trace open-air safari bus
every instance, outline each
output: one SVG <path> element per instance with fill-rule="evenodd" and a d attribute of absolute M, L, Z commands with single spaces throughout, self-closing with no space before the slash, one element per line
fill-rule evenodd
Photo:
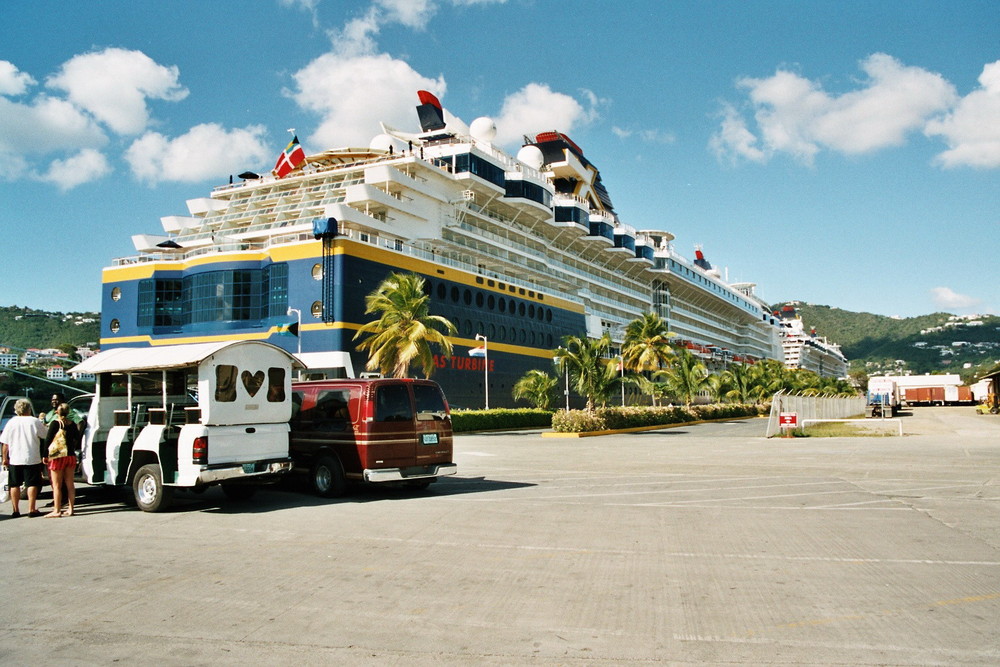
<path fill-rule="evenodd" d="M 93 373 L 98 377 L 82 443 L 82 470 L 85 480 L 93 485 L 132 486 L 138 507 L 146 511 L 160 511 L 169 506 L 175 488 L 201 489 L 219 483 L 229 497 L 237 499 L 252 496 L 256 484 L 290 470 L 288 426 L 292 408 L 291 375 L 301 364 L 293 355 L 271 344 L 255 341 L 229 341 L 140 348 L 116 348 L 102 352 L 76 366 L 72 372 Z"/>

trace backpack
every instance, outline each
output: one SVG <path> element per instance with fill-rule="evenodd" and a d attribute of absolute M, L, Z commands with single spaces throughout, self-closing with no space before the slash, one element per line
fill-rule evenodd
<path fill-rule="evenodd" d="M 64 425 L 61 419 L 57 419 L 59 425 L 59 429 L 49 446 L 48 453 L 48 458 L 60 458 L 68 455 L 68 448 Z"/>

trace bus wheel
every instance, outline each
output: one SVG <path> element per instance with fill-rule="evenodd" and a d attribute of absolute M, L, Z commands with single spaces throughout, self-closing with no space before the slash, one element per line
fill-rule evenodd
<path fill-rule="evenodd" d="M 165 510 L 171 503 L 173 489 L 163 486 L 160 466 L 156 464 L 148 464 L 140 467 L 133 480 L 133 488 L 137 506 L 142 510 L 148 512 L 157 512 Z"/>

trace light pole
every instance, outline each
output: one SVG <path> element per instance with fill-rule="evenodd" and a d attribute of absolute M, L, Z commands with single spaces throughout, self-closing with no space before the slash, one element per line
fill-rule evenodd
<path fill-rule="evenodd" d="M 475 339 L 483 341 L 484 375 L 485 405 L 485 409 L 489 410 L 488 372 L 489 367 L 488 358 L 488 341 L 486 336 L 481 334 L 476 334 Z"/>
<path fill-rule="evenodd" d="M 565 386 L 564 393 L 567 413 L 569 410 L 569 388 L 568 365 L 565 360 L 565 356 L 559 353 L 558 357 L 564 367 L 565 381 Z M 558 347 L 558 351 L 562 352 L 566 349 L 561 346 Z"/>
<path fill-rule="evenodd" d="M 296 329 L 297 347 L 297 353 L 301 356 L 301 310 L 289 307 L 287 311 L 287 316 L 290 316 L 294 313 L 296 316 L 296 321 L 297 325 Z"/>
<path fill-rule="evenodd" d="M 625 408 L 625 396 L 624 373 L 624 360 L 623 355 L 618 355 L 619 361 L 620 378 L 621 390 L 621 406 Z"/>

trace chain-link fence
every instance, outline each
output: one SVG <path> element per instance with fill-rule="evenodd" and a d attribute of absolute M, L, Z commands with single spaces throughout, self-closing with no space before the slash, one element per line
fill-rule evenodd
<path fill-rule="evenodd" d="M 802 424 L 803 420 L 822 419 L 843 419 L 864 415 L 866 403 L 865 396 L 850 397 L 818 396 L 806 396 L 785 394 L 783 390 L 773 396 L 766 437 L 772 437 L 780 431 L 779 418 L 780 413 L 796 413 L 798 424 Z"/>

